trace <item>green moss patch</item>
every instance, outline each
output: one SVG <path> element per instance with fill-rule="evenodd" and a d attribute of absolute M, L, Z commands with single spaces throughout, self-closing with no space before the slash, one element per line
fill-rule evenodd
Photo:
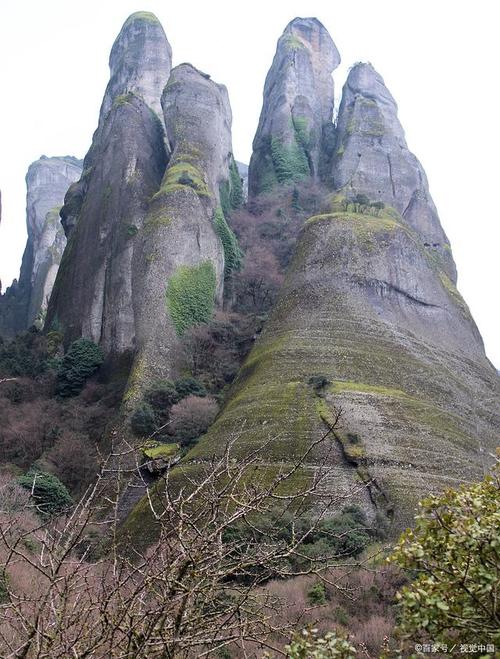
<path fill-rule="evenodd" d="M 167 444 L 158 442 L 151 442 L 143 447 L 142 452 L 145 457 L 151 459 L 169 458 L 175 455 L 179 450 L 179 445 L 175 443 L 171 444 Z"/>
<path fill-rule="evenodd" d="M 234 233 L 229 226 L 226 221 L 222 208 L 218 207 L 215 211 L 214 216 L 214 226 L 216 233 L 222 242 L 225 260 L 224 272 L 226 279 L 230 276 L 232 272 L 236 271 L 240 269 L 243 255 L 239 247 L 238 241 Z"/>
<path fill-rule="evenodd" d="M 304 44 L 299 38 L 292 34 L 290 34 L 285 37 L 284 41 L 285 45 L 288 50 L 295 51 L 300 50 L 305 48 Z"/>
<path fill-rule="evenodd" d="M 211 197 L 209 190 L 202 171 L 198 166 L 190 162 L 184 161 L 176 161 L 176 163 L 171 165 L 167 168 L 160 190 L 152 197 L 155 199 L 163 194 L 167 194 L 180 189 L 192 188 L 199 197 Z"/>
<path fill-rule="evenodd" d="M 302 144 L 298 143 L 296 139 L 289 145 L 285 145 L 280 137 L 271 137 L 271 156 L 278 183 L 284 183 L 302 180 L 310 175 L 310 169 L 305 148 Z"/>
<path fill-rule="evenodd" d="M 213 314 L 216 286 L 216 276 L 214 267 L 211 261 L 207 260 L 196 266 L 179 266 L 168 282 L 166 292 L 166 301 L 167 309 L 173 321 L 177 334 L 181 337 L 186 330 L 195 325 L 208 322 Z"/>

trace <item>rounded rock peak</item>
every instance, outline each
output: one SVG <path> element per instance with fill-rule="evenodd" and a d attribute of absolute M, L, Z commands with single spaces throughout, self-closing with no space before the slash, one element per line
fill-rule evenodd
<path fill-rule="evenodd" d="M 126 62 L 135 64 L 145 58 L 145 52 L 157 50 L 156 58 L 163 56 L 162 50 L 166 49 L 166 55 L 171 61 L 172 51 L 161 23 L 153 13 L 140 11 L 132 14 L 125 21 L 111 49 L 109 60 L 109 65 L 112 71 Z"/>
<path fill-rule="evenodd" d="M 126 20 L 124 24 L 124 28 L 127 25 L 132 23 L 136 21 L 141 21 L 149 23 L 155 23 L 161 25 L 159 20 L 154 13 L 145 11 L 138 11 L 131 14 Z"/>
<path fill-rule="evenodd" d="M 352 66 L 347 76 L 346 85 L 353 94 L 359 94 L 377 101 L 388 103 L 392 105 L 396 108 L 397 106 L 395 101 L 385 84 L 384 80 L 370 62 L 358 62 Z"/>
<path fill-rule="evenodd" d="M 338 50 L 328 31 L 320 21 L 314 17 L 295 17 L 286 27 L 282 36 L 286 44 L 292 39 L 298 39 L 298 42 L 294 42 L 290 45 L 300 48 L 300 43 L 304 46 L 308 47 L 317 52 L 321 52 L 322 56 L 327 59 L 333 71 L 341 62 L 341 58 Z"/>

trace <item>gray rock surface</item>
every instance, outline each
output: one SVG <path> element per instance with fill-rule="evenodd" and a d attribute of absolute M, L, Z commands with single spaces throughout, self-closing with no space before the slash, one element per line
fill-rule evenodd
<path fill-rule="evenodd" d="M 277 183 L 291 182 L 309 177 L 319 178 L 323 160 L 322 143 L 331 140 L 334 88 L 331 74 L 340 62 L 340 56 L 328 32 L 316 18 L 295 18 L 286 28 L 278 42 L 275 56 L 265 82 L 263 104 L 258 127 L 253 144 L 253 153 L 249 169 L 249 196 L 270 190 Z"/>
<path fill-rule="evenodd" d="M 66 344 L 80 337 L 89 338 L 102 346 L 106 354 L 116 354 L 135 347 L 135 331 L 132 301 L 132 264 L 134 251 L 150 198 L 158 188 L 167 161 L 163 141 L 163 126 L 153 112 L 137 95 L 129 94 L 116 100 L 103 125 L 100 142 L 93 145 L 93 167 L 86 177 L 86 190 L 76 224 L 71 231 L 48 309 L 46 328 L 56 327 L 63 331 Z"/>
<path fill-rule="evenodd" d="M 150 197 L 157 191 L 167 163 L 167 153 L 163 120 L 158 114 L 162 91 L 171 71 L 171 49 L 162 27 L 154 15 L 139 11 L 128 18 L 114 43 L 110 57 L 110 78 L 101 108 L 98 127 L 85 160 L 82 178 L 68 190 L 61 213 L 62 222 L 69 240 L 50 303 L 46 326 L 61 326 L 67 343 L 82 336 L 101 344 L 106 354 L 113 355 L 135 347 L 135 331 L 132 296 L 133 279 L 132 266 L 136 237 L 142 226 Z"/>
<path fill-rule="evenodd" d="M 162 103 L 171 157 L 159 190 L 152 199 L 139 239 L 141 247 L 133 269 L 136 285 L 134 303 L 137 334 L 137 355 L 131 376 L 128 399 L 133 400 L 145 385 L 156 379 L 172 377 L 178 364 L 180 335 L 197 319 L 201 309 L 206 309 L 210 318 L 210 309 L 222 300 L 224 263 L 223 246 L 215 231 L 213 221 L 215 211 L 220 205 L 220 188 L 228 180 L 231 157 L 231 111 L 226 89 L 187 63 L 174 68 L 162 98 Z M 173 282 L 177 282 L 177 299 L 172 291 Z"/>
<path fill-rule="evenodd" d="M 94 134 L 92 144 L 85 158 L 83 176 L 68 192 L 61 214 L 63 224 L 67 237 L 76 223 L 88 189 L 90 175 L 97 156 L 95 149 L 99 150 L 103 142 L 102 132 L 108 116 L 115 102 L 124 101 L 130 93 L 141 98 L 163 124 L 163 116 L 161 108 L 161 95 L 170 75 L 172 52 L 171 47 L 160 23 L 154 14 L 147 12 L 136 12 L 127 19 L 113 45 L 109 59 L 110 79 L 106 88 L 100 111 L 98 126 Z"/>
<path fill-rule="evenodd" d="M 332 173 L 333 184 L 339 195 L 351 198 L 357 194 L 364 194 L 373 202 L 382 202 L 396 209 L 421 238 L 426 247 L 443 265 L 452 281 L 456 283 L 456 270 L 451 253 L 449 242 L 441 226 L 435 205 L 430 195 L 426 175 L 418 159 L 408 150 L 403 129 L 397 116 L 397 105 L 381 77 L 370 64 L 359 63 L 351 69 L 344 87 L 338 118 L 335 154 L 333 158 Z"/>
<path fill-rule="evenodd" d="M 8 290 L 0 303 L 0 333 L 9 337 L 29 327 L 36 322 L 43 326 L 43 319 L 59 265 L 66 242 L 63 229 L 59 221 L 59 211 L 68 187 L 80 177 L 82 170 L 82 161 L 70 156 L 48 158 L 43 155 L 40 159 L 31 164 L 26 175 L 27 197 L 26 221 L 28 236 L 23 258 L 19 280 Z"/>

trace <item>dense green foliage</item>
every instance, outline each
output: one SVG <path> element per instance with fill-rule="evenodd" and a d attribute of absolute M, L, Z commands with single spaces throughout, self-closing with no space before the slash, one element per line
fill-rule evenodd
<path fill-rule="evenodd" d="M 82 390 L 85 383 L 97 370 L 103 361 L 103 357 L 101 348 L 91 341 L 85 338 L 81 338 L 76 340 L 71 344 L 63 358 L 59 367 L 57 375 L 57 393 L 62 397 L 68 397 L 76 395 Z"/>
<path fill-rule="evenodd" d="M 44 516 L 51 516 L 60 513 L 72 506 L 73 501 L 68 491 L 64 485 L 57 477 L 52 474 L 32 469 L 18 479 L 19 484 L 31 492 L 37 508 L 37 511 Z"/>
<path fill-rule="evenodd" d="M 310 169 L 306 153 L 302 145 L 295 140 L 291 145 L 285 145 L 281 139 L 277 137 L 271 138 L 271 155 L 278 182 L 283 183 L 298 181 L 310 175 Z"/>
<path fill-rule="evenodd" d="M 244 201 L 242 181 L 235 161 L 233 156 L 231 156 L 229 172 L 230 192 L 230 205 L 233 210 L 241 207 Z"/>
<path fill-rule="evenodd" d="M 279 526 L 279 538 L 286 542 L 291 542 L 293 537 L 298 538 L 305 533 L 302 551 L 304 562 L 322 556 L 345 558 L 359 555 L 372 540 L 375 530 L 370 527 L 363 510 L 353 505 L 344 508 L 342 512 L 331 518 L 318 521 L 314 523 L 308 515 L 297 516 L 289 512 L 282 512 L 252 520 L 251 526 L 245 523 L 239 524 L 228 530 L 226 534 L 228 540 L 239 538 L 246 539 L 250 542 L 266 542 L 268 538 L 276 535 L 276 527 Z M 300 569 L 301 565 L 293 565 L 295 569 Z"/>
<path fill-rule="evenodd" d="M 206 397 L 208 392 L 202 382 L 192 377 L 179 378 L 174 382 L 167 380 L 161 380 L 154 383 L 146 390 L 142 399 L 135 410 L 130 421 L 133 432 L 140 437 L 151 436 L 154 432 L 158 435 L 167 435 L 172 432 L 169 422 L 172 408 L 182 400 L 189 396 L 195 396 L 199 398 Z"/>
<path fill-rule="evenodd" d="M 0 374 L 8 376 L 35 377 L 43 373 L 49 368 L 56 366 L 54 356 L 61 339 L 60 334 L 51 331 L 46 337 L 33 327 L 28 331 L 19 334 L 11 341 L 4 341 L 0 336 Z"/>
<path fill-rule="evenodd" d="M 186 378 L 181 378 L 175 381 L 175 389 L 178 395 L 178 400 L 186 397 L 190 395 L 201 397 L 207 396 L 207 391 L 205 387 L 202 382 L 197 379 L 193 377 L 184 377 Z"/>
<path fill-rule="evenodd" d="M 424 634 L 437 643 L 469 642 L 492 643 L 499 645 L 500 641 L 500 530 L 500 468 L 498 462 L 494 474 L 486 477 L 481 483 L 448 490 L 440 496 L 431 496 L 420 503 L 415 528 L 405 532 L 390 560 L 416 574 L 416 578 L 398 594 L 401 612 L 399 631 L 403 638 L 421 640 Z"/>
<path fill-rule="evenodd" d="M 186 330 L 195 325 L 208 322 L 213 314 L 216 286 L 216 278 L 214 266 L 211 261 L 207 260 L 196 266 L 179 266 L 168 282 L 166 293 L 166 304 L 178 335 L 182 336 Z"/>
<path fill-rule="evenodd" d="M 215 211 L 214 216 L 214 224 L 215 230 L 223 245 L 225 262 L 224 267 L 224 274 L 227 279 L 233 271 L 240 269 L 243 256 L 238 244 L 238 241 L 234 233 L 227 223 L 222 208 L 218 207 Z"/>

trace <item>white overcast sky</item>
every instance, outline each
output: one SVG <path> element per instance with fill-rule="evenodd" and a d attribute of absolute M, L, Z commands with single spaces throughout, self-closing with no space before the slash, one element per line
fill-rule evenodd
<path fill-rule="evenodd" d="M 0 275 L 4 288 L 18 274 L 25 241 L 25 175 L 28 165 L 43 154 L 84 156 L 90 144 L 108 77 L 108 55 L 113 42 L 128 14 L 140 10 L 153 11 L 161 21 L 172 46 L 174 65 L 187 61 L 210 74 L 214 80 L 227 85 L 233 112 L 233 145 L 236 158 L 248 163 L 261 105 L 263 84 L 278 38 L 287 23 L 296 16 L 317 16 L 330 32 L 342 56 L 342 65 L 334 74 L 337 96 L 350 65 L 357 61 L 370 61 L 383 77 L 398 104 L 409 147 L 424 164 L 445 231 L 450 238 L 459 274 L 459 288 L 469 305 L 485 341 L 488 356 L 500 368 L 499 297 L 499 166 L 500 141 L 498 127 L 500 102 L 498 16 L 500 5 L 496 0 L 217 0 L 143 0 L 0 0 L 0 61 L 3 90 L 0 111 L 0 188 L 2 192 L 2 223 L 0 229 Z"/>

